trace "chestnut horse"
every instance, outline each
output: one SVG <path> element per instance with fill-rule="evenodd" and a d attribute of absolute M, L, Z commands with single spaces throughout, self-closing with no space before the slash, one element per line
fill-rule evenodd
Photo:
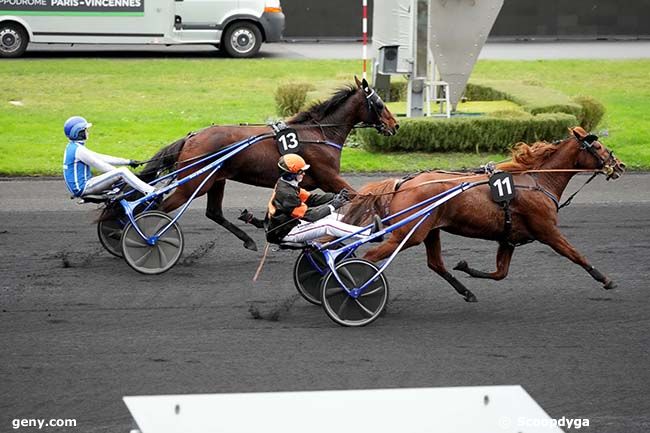
<path fill-rule="evenodd" d="M 301 145 L 299 153 L 311 167 L 300 186 L 309 190 L 319 188 L 327 192 L 337 192 L 344 188 L 354 190 L 339 174 L 340 168 L 341 149 L 347 137 L 355 126 L 373 127 L 385 135 L 394 135 L 399 127 L 397 121 L 365 79 L 361 82 L 355 77 L 356 85 L 343 88 L 327 101 L 315 104 L 287 121 L 287 125 L 297 131 Z M 206 216 L 231 232 L 243 241 L 247 249 L 258 250 L 255 242 L 243 231 L 225 218 L 222 211 L 222 204 L 226 180 L 233 180 L 251 185 L 273 188 L 279 176 L 278 162 L 280 155 L 275 139 L 269 138 L 256 144 L 227 160 L 219 171 L 203 186 L 196 197 L 208 193 Z M 182 168 L 198 156 L 214 152 L 230 144 L 258 135 L 272 132 L 271 126 L 221 126 L 215 125 L 183 138 L 160 150 L 146 166 L 139 177 L 151 182 L 163 170 Z M 178 187 L 172 194 L 165 199 L 159 209 L 165 212 L 170 212 L 185 204 L 207 174 Z M 200 165 L 179 174 L 180 179 L 201 168 Z"/>
<path fill-rule="evenodd" d="M 607 290 L 616 286 L 612 280 L 598 271 L 570 244 L 557 227 L 558 202 L 571 178 L 580 170 L 602 170 L 610 180 L 619 178 L 625 167 L 595 136 L 589 135 L 580 127 L 571 129 L 570 137 L 558 143 L 539 142 L 532 145 L 520 143 L 513 149 L 511 161 L 496 165 L 496 169 L 513 173 L 516 196 L 510 203 L 511 223 L 506 227 L 504 208 L 492 201 L 488 185 L 481 185 L 468 190 L 437 208 L 415 232 L 404 248 L 425 242 L 428 266 L 447 281 L 467 302 L 476 302 L 476 297 L 446 269 L 441 253 L 440 230 L 463 236 L 497 241 L 499 245 L 496 258 L 496 272 L 485 272 L 473 269 L 464 261 L 459 262 L 454 269 L 464 272 L 473 277 L 500 280 L 507 276 L 511 259 L 516 246 L 537 240 L 548 245 L 558 253 L 584 268 L 592 277 L 604 285 Z M 390 179 L 366 185 L 359 192 L 346 212 L 346 223 L 359 223 L 368 216 L 367 209 L 385 209 L 385 216 L 407 208 L 463 182 L 486 180 L 486 175 L 453 174 L 437 172 L 424 172 L 400 183 L 399 179 Z M 393 232 L 386 241 L 366 253 L 364 258 L 376 262 L 388 257 L 396 248 L 415 222 Z"/>

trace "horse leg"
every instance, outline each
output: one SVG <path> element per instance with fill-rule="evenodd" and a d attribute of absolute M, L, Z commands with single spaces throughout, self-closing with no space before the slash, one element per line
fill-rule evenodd
<path fill-rule="evenodd" d="M 553 230 L 543 233 L 542 237 L 538 237 L 538 240 L 543 243 L 548 245 L 556 252 L 582 267 L 597 281 L 603 284 L 605 289 L 613 289 L 617 287 L 616 283 L 608 277 L 600 272 L 591 265 L 584 256 L 582 256 L 576 248 L 570 244 L 570 243 L 556 227 Z"/>
<path fill-rule="evenodd" d="M 497 280 L 501 280 L 507 276 L 511 260 L 514 250 L 514 246 L 506 243 L 500 243 L 497 253 L 496 263 L 497 267 L 496 271 L 490 273 L 477 270 L 470 267 L 465 260 L 461 261 L 452 269 L 464 272 L 473 277 L 478 278 L 483 278 Z"/>
<path fill-rule="evenodd" d="M 391 236 L 387 241 L 383 242 L 378 246 L 369 250 L 365 253 L 363 258 L 374 263 L 384 259 L 391 255 L 399 245 L 400 240 L 395 239 L 393 238 L 397 236 Z"/>
<path fill-rule="evenodd" d="M 440 233 L 440 229 L 433 229 L 427 236 L 424 241 L 427 254 L 427 263 L 429 268 L 431 269 L 443 278 L 463 297 L 466 302 L 478 302 L 476 296 L 451 274 L 447 270 L 444 264 L 441 252 Z"/>
<path fill-rule="evenodd" d="M 188 197 L 185 196 L 180 189 L 176 189 L 171 195 L 164 199 L 164 200 L 159 208 L 162 212 L 168 213 L 173 211 L 177 209 L 183 205 L 187 201 Z"/>
<path fill-rule="evenodd" d="M 219 180 L 214 182 L 207 194 L 207 199 L 206 216 L 232 233 L 244 242 L 244 247 L 250 250 L 257 251 L 256 243 L 243 231 L 227 220 L 223 215 L 222 208 L 222 204 L 225 186 L 225 180 Z"/>

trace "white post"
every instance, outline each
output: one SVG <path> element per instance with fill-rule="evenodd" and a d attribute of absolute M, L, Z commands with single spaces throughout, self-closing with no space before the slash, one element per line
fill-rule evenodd
<path fill-rule="evenodd" d="M 367 0 L 362 0 L 363 16 L 362 21 L 363 43 L 363 51 L 362 55 L 363 59 L 363 79 L 367 79 L 367 60 L 368 56 L 367 47 L 368 42 L 367 31 L 368 27 Z"/>

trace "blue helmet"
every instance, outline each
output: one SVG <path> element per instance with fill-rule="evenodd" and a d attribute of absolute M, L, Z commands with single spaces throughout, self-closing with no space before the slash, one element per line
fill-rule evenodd
<path fill-rule="evenodd" d="M 84 131 L 92 125 L 92 124 L 86 121 L 83 117 L 78 116 L 74 116 L 65 121 L 64 128 L 64 132 L 67 137 L 72 140 L 82 140 L 86 138 L 84 134 L 80 134 Z"/>

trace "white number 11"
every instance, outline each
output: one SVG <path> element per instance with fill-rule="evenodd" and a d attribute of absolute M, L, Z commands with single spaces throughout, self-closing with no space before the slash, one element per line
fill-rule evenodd
<path fill-rule="evenodd" d="M 510 183 L 510 179 L 511 178 L 507 177 L 505 178 L 499 179 L 494 182 L 493 185 L 497 187 L 498 189 L 499 196 L 504 196 L 504 186 L 505 186 L 507 190 L 507 194 L 510 195 L 512 194 L 512 188 Z"/>

